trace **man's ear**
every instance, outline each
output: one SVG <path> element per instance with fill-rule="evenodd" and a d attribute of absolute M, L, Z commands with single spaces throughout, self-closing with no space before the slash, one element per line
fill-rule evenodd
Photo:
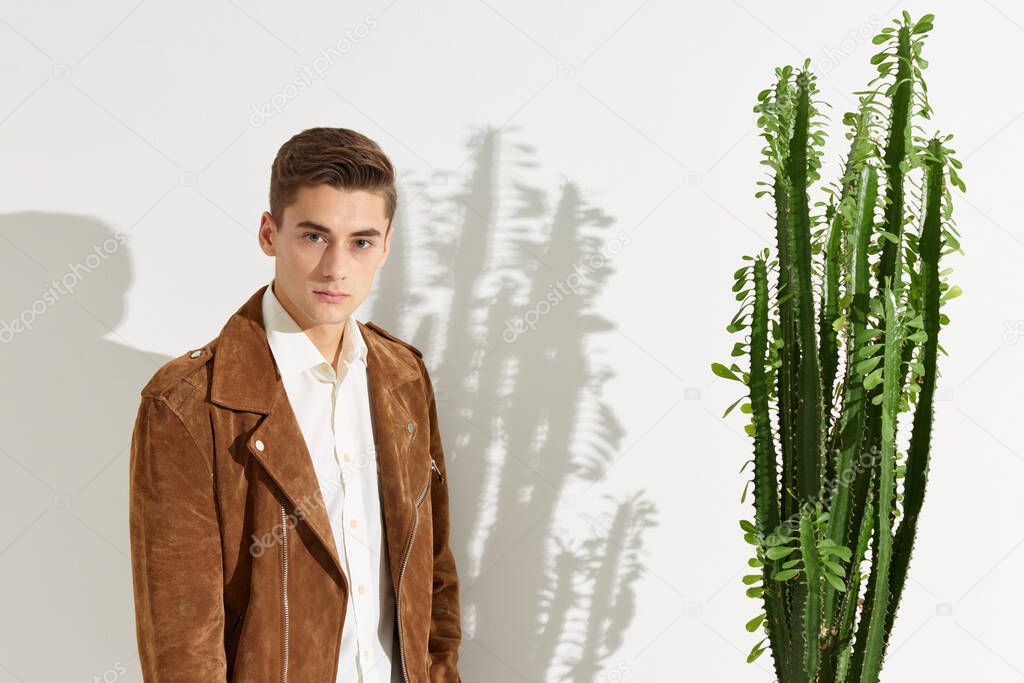
<path fill-rule="evenodd" d="M 261 250 L 268 256 L 276 256 L 276 240 L 278 227 L 271 213 L 265 210 L 261 216 L 260 227 L 258 233 L 258 238 Z"/>
<path fill-rule="evenodd" d="M 390 253 L 390 245 L 395 230 L 391 226 L 391 220 L 389 224 L 385 232 L 384 242 L 381 259 L 377 267 L 378 269 L 384 266 Z"/>

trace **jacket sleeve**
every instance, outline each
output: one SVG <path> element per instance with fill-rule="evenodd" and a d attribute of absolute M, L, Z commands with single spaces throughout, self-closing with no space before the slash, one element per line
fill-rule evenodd
<path fill-rule="evenodd" d="M 455 563 L 449 540 L 450 531 L 448 481 L 442 442 L 438 424 L 436 404 L 431 381 L 424 366 L 423 372 L 426 379 L 430 427 L 430 453 L 442 475 L 434 473 L 430 490 L 432 514 L 433 552 L 434 557 L 432 613 L 428 644 L 430 659 L 429 680 L 433 683 L 462 683 L 457 667 L 459 646 L 461 639 L 459 581 Z"/>
<path fill-rule="evenodd" d="M 227 680 L 224 640 L 223 563 L 212 466 L 177 413 L 165 400 L 154 396 L 143 396 L 137 415 L 130 449 L 130 498 L 129 521 L 137 641 L 144 680 L 148 683 L 222 683 Z"/>

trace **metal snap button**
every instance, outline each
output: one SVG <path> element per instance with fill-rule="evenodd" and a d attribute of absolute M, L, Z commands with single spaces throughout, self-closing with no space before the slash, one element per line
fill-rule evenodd
<path fill-rule="evenodd" d="M 259 440 L 256 440 L 254 444 L 257 450 L 262 452 L 264 450 L 265 446 L 263 441 L 258 439 Z"/>
<path fill-rule="evenodd" d="M 410 434 L 414 431 L 414 423 L 410 421 L 407 425 L 407 430 Z"/>
<path fill-rule="evenodd" d="M 196 358 L 203 354 L 201 350 L 195 350 L 189 354 L 191 359 L 192 358 Z"/>

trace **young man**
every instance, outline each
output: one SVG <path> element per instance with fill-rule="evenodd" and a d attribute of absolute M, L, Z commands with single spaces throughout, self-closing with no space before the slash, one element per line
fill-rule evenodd
<path fill-rule="evenodd" d="M 396 202 L 393 166 L 375 142 L 349 129 L 313 128 L 296 135 L 281 148 L 271 168 L 270 211 L 261 215 L 260 248 L 275 260 L 275 278 L 252 295 L 211 342 L 163 365 L 144 387 L 132 439 L 130 474 L 130 530 L 138 646 L 146 682 L 462 683 L 456 666 L 461 635 L 458 575 L 449 543 L 449 505 L 445 463 L 432 385 L 419 350 L 371 323 L 358 322 L 352 313 L 364 300 L 389 253 Z"/>

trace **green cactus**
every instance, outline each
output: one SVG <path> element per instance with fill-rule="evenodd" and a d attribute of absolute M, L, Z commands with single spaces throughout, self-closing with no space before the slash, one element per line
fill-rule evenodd
<path fill-rule="evenodd" d="M 752 490 L 754 518 L 740 523 L 754 552 L 748 564 L 758 571 L 742 577 L 749 596 L 759 600 L 763 610 L 745 625 L 749 632 L 764 631 L 748 662 L 770 649 L 780 683 L 877 683 L 906 579 L 925 492 L 930 453 L 940 328 L 949 322 L 939 308 L 961 292 L 945 280 L 950 270 L 939 267 L 942 256 L 961 251 L 952 215 L 951 186 L 965 191 L 947 135 L 920 136 L 915 120 L 930 118 L 921 49 L 934 20 L 930 14 L 915 22 L 906 12 L 873 39 L 885 48 L 871 59 L 879 74 L 860 95 L 858 110 L 844 115 L 850 147 L 839 181 L 822 189 L 828 200 L 812 204 L 809 197 L 819 177 L 825 136 L 814 77 L 809 68 L 777 67 L 775 85 L 759 93 L 754 109 L 765 142 L 762 162 L 770 173 L 755 196 L 772 195 L 776 233 L 775 254 L 764 248 L 735 273 L 733 290 L 742 305 L 726 329 L 745 336 L 734 345 L 732 357 L 747 357 L 748 365 L 712 363 L 715 375 L 742 383 L 748 391 L 725 410 L 724 418 L 739 403 L 751 419 L 745 430 L 753 442 L 752 477 L 744 491 Z M 909 447 L 900 453 L 900 414 L 913 413 Z"/>

